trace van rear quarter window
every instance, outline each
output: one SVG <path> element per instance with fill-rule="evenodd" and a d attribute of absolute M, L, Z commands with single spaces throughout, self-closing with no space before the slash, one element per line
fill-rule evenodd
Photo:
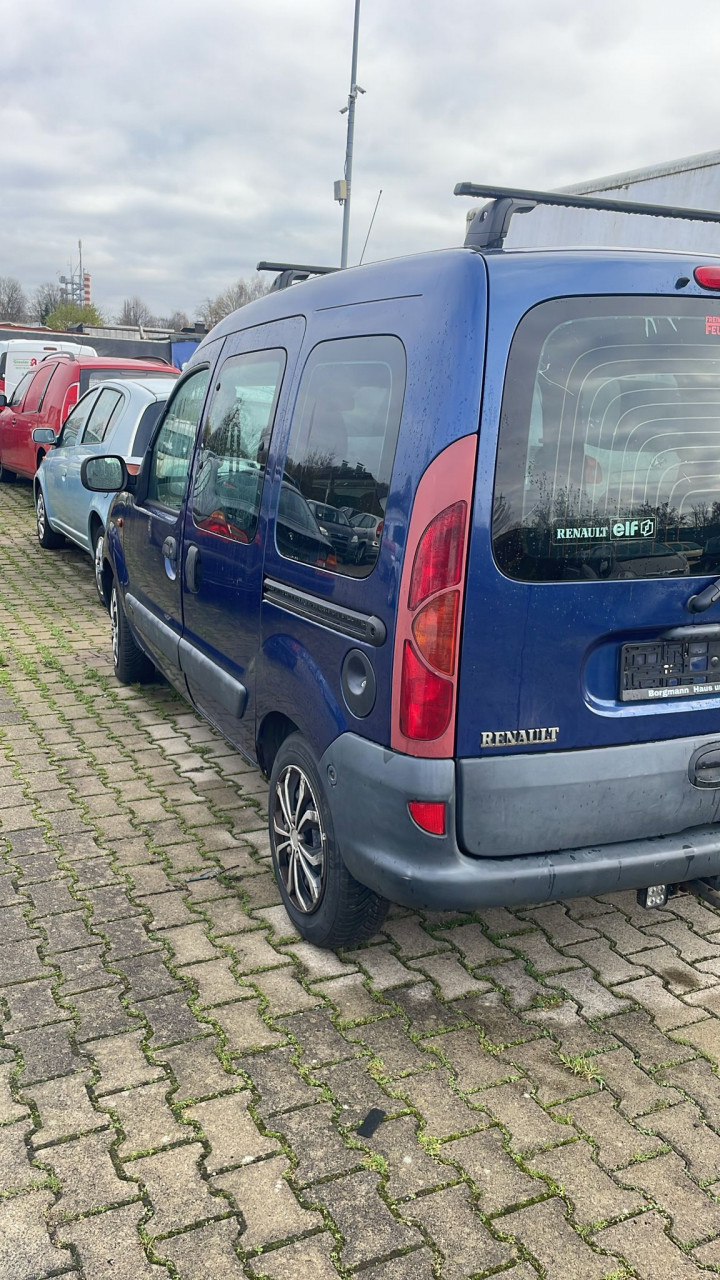
<path fill-rule="evenodd" d="M 293 520 L 299 519 L 301 505 L 304 524 L 310 523 L 336 550 L 335 572 L 355 577 L 367 577 L 377 561 L 402 409 L 406 376 L 405 350 L 399 338 L 387 334 L 339 339 L 321 343 L 311 352 L 303 372 L 289 440 L 284 479 L 283 502 L 293 504 Z M 313 540 L 301 537 L 289 544 L 286 537 L 277 546 L 284 556 L 316 563 Z M 344 529 L 362 515 L 367 516 L 376 536 L 355 537 Z"/>
<path fill-rule="evenodd" d="M 711 314 L 712 302 L 695 299 L 623 298 L 559 299 L 538 305 L 521 320 L 511 345 L 502 406 L 493 507 L 493 547 L 497 564 L 509 577 L 529 581 L 546 581 L 651 578 L 720 571 L 720 318 Z"/>

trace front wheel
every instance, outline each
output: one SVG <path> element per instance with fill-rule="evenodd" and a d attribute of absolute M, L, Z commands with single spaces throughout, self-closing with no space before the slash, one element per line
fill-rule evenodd
<path fill-rule="evenodd" d="M 298 732 L 284 740 L 276 756 L 270 780 L 269 813 L 270 840 L 275 876 L 288 914 L 300 935 L 319 947 L 333 948 L 349 946 L 371 937 L 381 926 L 389 905 L 387 901 L 356 881 L 346 868 L 336 841 L 331 813 L 317 766 L 305 741 Z"/>
<path fill-rule="evenodd" d="M 43 490 L 38 487 L 36 495 L 36 515 L 37 535 L 40 546 L 46 549 L 56 549 L 62 546 L 66 540 L 63 535 L 54 531 L 48 521 Z"/>
<path fill-rule="evenodd" d="M 103 578 L 103 559 L 104 529 L 101 527 L 95 531 L 93 538 L 93 554 L 95 583 L 99 598 L 103 606 L 107 608 L 107 603 L 104 583 Z"/>
<path fill-rule="evenodd" d="M 127 685 L 134 683 L 148 683 L 154 678 L 155 670 L 154 665 L 137 644 L 131 632 L 123 604 L 120 598 L 116 583 L 112 584 L 109 609 L 111 624 L 113 660 L 115 674 L 120 683 Z"/>

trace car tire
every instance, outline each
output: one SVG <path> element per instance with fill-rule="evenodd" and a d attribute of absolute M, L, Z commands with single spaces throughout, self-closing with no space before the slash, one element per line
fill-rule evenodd
<path fill-rule="evenodd" d="M 48 520 L 43 490 L 38 486 L 35 499 L 36 511 L 36 524 L 38 540 L 41 547 L 45 549 L 57 549 L 65 543 L 65 536 L 53 530 Z"/>
<path fill-rule="evenodd" d="M 93 532 L 93 559 L 95 586 L 101 603 L 106 609 L 108 606 L 103 579 L 103 550 L 105 531 L 101 525 Z"/>
<path fill-rule="evenodd" d="M 6 468 L 3 464 L 0 458 L 0 483 L 12 483 L 16 478 L 16 473 L 13 471 Z"/>
<path fill-rule="evenodd" d="M 390 904 L 356 880 L 347 870 L 335 837 L 332 816 L 318 768 L 308 745 L 300 733 L 292 733 L 282 744 L 275 758 L 270 779 L 269 812 L 269 831 L 274 872 L 286 911 L 300 935 L 314 945 L 331 949 L 353 945 L 373 936 L 380 927 Z"/>
<path fill-rule="evenodd" d="M 113 663 L 116 678 L 122 684 L 127 685 L 135 683 L 143 684 L 151 682 L 155 675 L 155 668 L 152 662 L 137 644 L 131 632 L 123 604 L 115 581 L 113 581 L 110 597 L 109 608 L 112 637 Z"/>
<path fill-rule="evenodd" d="M 354 555 L 354 561 L 355 565 L 362 565 L 366 552 L 366 544 L 360 543 L 356 549 Z"/>

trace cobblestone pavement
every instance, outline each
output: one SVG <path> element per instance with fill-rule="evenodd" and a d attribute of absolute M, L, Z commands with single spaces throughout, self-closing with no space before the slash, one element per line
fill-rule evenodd
<path fill-rule="evenodd" d="M 240 1280 L 326 1280 L 358 1273 L 366 1280 L 454 1280 L 499 1273 L 513 1280 L 594 1280 L 599 1277 L 686 1280 L 720 1270 L 720 914 L 685 895 L 660 912 L 641 912 L 629 894 L 466 916 L 392 911 L 382 934 L 360 949 L 338 955 L 313 949 L 293 936 L 271 874 L 263 814 L 265 784 L 163 683 L 141 690 L 118 688 L 109 668 L 108 618 L 94 599 L 90 560 L 73 549 L 43 553 L 34 539 L 30 487 L 16 483 L 0 494 L 0 1280 L 62 1276 L 85 1280 Z"/>

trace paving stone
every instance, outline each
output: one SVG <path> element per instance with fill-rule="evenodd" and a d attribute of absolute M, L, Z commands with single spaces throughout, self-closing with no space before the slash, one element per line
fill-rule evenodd
<path fill-rule="evenodd" d="M 24 890 L 33 906 L 35 917 L 40 920 L 49 915 L 54 915 L 76 910 L 80 910 L 83 904 L 77 901 L 69 891 L 70 880 L 55 879 L 50 881 L 27 885 Z"/>
<path fill-rule="evenodd" d="M 138 894 L 146 896 L 175 890 L 175 886 L 169 879 L 161 863 L 150 862 L 144 865 L 135 866 L 130 873 L 132 881 L 132 886 L 129 891 L 133 895 Z"/>
<path fill-rule="evenodd" d="M 190 964 L 194 962 L 214 959 L 219 955 L 218 950 L 209 939 L 206 932 L 206 926 L 202 923 L 195 922 L 184 924 L 180 927 L 171 927 L 163 928 L 163 942 L 168 942 L 171 946 L 174 965 L 179 966 Z M 152 928 L 159 928 L 157 924 L 153 922 Z"/>
<path fill-rule="evenodd" d="M 99 940 L 93 945 L 80 948 L 53 957 L 53 963 L 60 968 L 62 975 L 62 984 L 59 988 L 60 997 L 72 1003 L 70 997 L 77 993 L 111 985 L 116 981 L 116 976 L 108 972 L 103 963 L 103 946 Z"/>
<path fill-rule="evenodd" d="M 593 1067 L 619 1100 L 619 1110 L 630 1119 L 643 1115 L 659 1107 L 671 1105 L 681 1100 L 681 1095 L 674 1089 L 663 1085 L 648 1075 L 635 1063 L 632 1053 L 626 1047 L 619 1047 L 613 1051 L 599 1054 L 593 1060 Z"/>
<path fill-rule="evenodd" d="M 137 908 L 128 900 L 126 886 L 112 884 L 97 888 L 82 889 L 82 898 L 92 906 L 92 924 L 97 927 L 106 922 L 117 919 L 137 915 Z"/>
<path fill-rule="evenodd" d="M 134 1030 L 138 1027 L 138 1017 L 128 1012 L 120 1000 L 121 988 L 118 984 L 115 988 L 107 987 L 75 994 L 72 1003 L 79 1017 L 79 1026 L 76 1032 L 76 1036 L 79 1043 Z"/>
<path fill-rule="evenodd" d="M 623 1170 L 617 1177 L 624 1184 L 642 1190 L 656 1202 L 661 1210 L 671 1218 L 671 1234 L 680 1244 L 689 1245 L 720 1234 L 720 1205 L 688 1178 L 684 1163 L 675 1153 L 668 1153 Z"/>
<path fill-rule="evenodd" d="M 238 1076 L 225 1071 L 215 1051 L 215 1036 L 190 1041 L 179 1045 L 156 1050 L 154 1056 L 159 1064 L 167 1064 L 177 1082 L 177 1088 L 172 1097 L 173 1103 L 180 1103 L 189 1099 L 198 1099 L 235 1088 L 238 1083 Z"/>
<path fill-rule="evenodd" d="M 309 1184 L 319 1179 L 343 1173 L 358 1166 L 362 1160 L 362 1151 L 351 1148 L 345 1144 L 333 1121 L 334 1108 L 330 1104 L 320 1103 L 314 1106 L 275 1115 L 271 1127 L 284 1135 L 298 1161 L 296 1176 L 299 1185 Z"/>
<path fill-rule="evenodd" d="M 569 1116 L 579 1131 L 591 1138 L 597 1147 L 599 1164 L 608 1171 L 626 1166 L 634 1159 L 647 1156 L 659 1150 L 661 1145 L 657 1138 L 644 1133 L 626 1121 L 614 1107 L 614 1098 L 603 1092 L 562 1104 L 558 1110 L 561 1114 Z"/>
<path fill-rule="evenodd" d="M 30 941 L 34 938 L 40 939 L 36 927 L 26 921 L 23 913 L 28 910 L 27 904 L 21 902 L 14 906 L 7 906 L 0 908 L 0 929 L 4 942 Z"/>
<path fill-rule="evenodd" d="M 551 976 L 547 978 L 548 985 L 566 991 L 569 996 L 577 1002 L 584 1017 L 596 1019 L 619 1013 L 628 1008 L 627 1001 L 614 995 L 596 979 L 590 968 L 582 968 L 556 976 Z M 621 989 L 622 993 L 632 992 L 632 998 L 642 1003 L 637 993 L 646 994 L 647 989 L 640 984 L 660 981 L 656 979 L 638 979 L 637 981 L 625 984 Z"/>
<path fill-rule="evenodd" d="M 442 1272 L 443 1280 L 461 1280 L 480 1271 L 491 1270 L 511 1261 L 515 1254 L 511 1245 L 493 1239 L 473 1209 L 467 1188 L 463 1186 L 454 1186 L 426 1195 L 403 1207 L 404 1217 L 420 1224 L 443 1254 Z"/>
<path fill-rule="evenodd" d="M 555 1046 L 548 1039 L 528 1044 L 509 1047 L 503 1056 L 528 1076 L 523 1083 L 524 1090 L 530 1092 L 545 1106 L 567 1099 L 594 1092 L 600 1087 L 599 1082 L 573 1070 L 571 1066 L 563 1062 Z M 586 1059 L 593 1069 L 595 1059 Z M 511 1064 L 505 1074 L 513 1073 Z"/>
<path fill-rule="evenodd" d="M 673 1146 L 687 1164 L 690 1174 L 700 1182 L 713 1182 L 720 1176 L 720 1139 L 706 1123 L 699 1108 L 690 1102 L 683 1102 L 643 1118 L 643 1126 Z"/>
<path fill-rule="evenodd" d="M 657 945 L 656 938 L 635 928 L 620 912 L 616 911 L 593 918 L 593 927 L 612 941 L 620 954 L 626 957 Z M 638 963 L 642 963 L 641 956 Z"/>
<path fill-rule="evenodd" d="M 215 1184 L 230 1194 L 241 1209 L 246 1225 L 241 1241 L 243 1250 L 263 1248 L 270 1244 L 288 1239 L 324 1225 L 322 1217 L 317 1211 L 303 1208 L 283 1175 L 290 1167 L 289 1162 L 284 1156 L 277 1156 L 225 1173 L 214 1179 Z"/>
<path fill-rule="evenodd" d="M 80 911 L 75 911 L 56 916 L 46 917 L 42 922 L 42 928 L 46 937 L 45 952 L 50 962 L 55 963 L 55 955 L 79 948 L 86 948 L 90 945 L 98 944 L 100 940 L 97 935 L 90 932 Z"/>
<path fill-rule="evenodd" d="M 27 1190 L 45 1180 L 44 1171 L 31 1165 L 27 1145 L 27 1139 L 32 1130 L 32 1123 L 20 1122 L 0 1127 L 0 1196 Z"/>
<path fill-rule="evenodd" d="M 132 998 L 137 1002 L 183 990 L 181 984 L 170 971 L 165 962 L 161 952 L 153 951 L 135 957 L 123 959 L 122 964 L 115 967 L 121 968 L 123 976 L 127 981 Z"/>
<path fill-rule="evenodd" d="M 156 1243 L 155 1250 L 162 1258 L 172 1263 L 180 1280 L 244 1280 L 245 1273 L 234 1248 L 238 1243 L 238 1222 L 233 1219 L 209 1223 Z"/>
<path fill-rule="evenodd" d="M 45 1216 L 54 1199 L 52 1193 L 36 1192 L 30 1195 L 0 1200 L 0 1275 L 11 1280 L 36 1280 L 40 1277 L 70 1268 L 74 1260 L 68 1250 L 53 1245 L 49 1239 Z"/>
<path fill-rule="evenodd" d="M 536 1033 L 543 1029 L 553 1038 L 559 1051 L 566 1056 L 584 1055 L 611 1049 L 618 1046 L 618 1041 L 604 1030 L 593 1027 L 580 1014 L 575 1002 L 568 999 L 561 1000 L 559 1004 L 527 1011 L 524 1015 L 524 1021 L 529 1025 L 535 1025 Z M 602 1027 L 610 1026 L 611 1019 L 603 1019 Z"/>
<path fill-rule="evenodd" d="M 377 1193 L 377 1174 L 362 1172 L 314 1187 L 313 1198 L 326 1205 L 345 1240 L 340 1259 L 348 1267 L 356 1266 L 413 1245 L 420 1245 L 423 1241 L 416 1228 L 405 1225 L 394 1218 Z"/>
<path fill-rule="evenodd" d="M 127 883 L 123 880 L 118 880 L 110 858 L 102 856 L 92 858 L 73 861 L 72 870 L 76 890 L 95 889 L 101 886 L 115 886 L 124 895 L 126 903 Z"/>
<path fill-rule="evenodd" d="M 454 1000 L 460 997 L 483 993 L 491 989 L 491 983 L 485 979 L 480 981 L 472 977 L 455 956 L 449 952 L 424 957 L 418 960 L 409 962 L 409 967 L 416 970 L 430 978 L 443 1000 Z"/>
<path fill-rule="evenodd" d="M 450 1161 L 471 1178 L 480 1193 L 480 1210 L 487 1215 L 536 1197 L 546 1191 L 545 1185 L 530 1177 L 515 1161 L 505 1148 L 502 1132 L 494 1127 L 443 1144 L 440 1154 L 443 1161 Z"/>
<path fill-rule="evenodd" d="M 680 1089 L 694 1102 L 700 1106 L 707 1121 L 716 1129 L 720 1129 L 720 1081 L 708 1062 L 702 1059 L 696 1059 L 662 1071 L 661 1078 Z M 670 1092 L 671 1100 L 679 1100 L 679 1096 L 674 1089 Z"/>
<path fill-rule="evenodd" d="M 467 964 L 472 967 L 480 965 L 484 966 L 496 962 L 511 959 L 512 952 L 503 947 L 497 945 L 487 937 L 478 923 L 474 922 L 467 924 L 460 925 L 444 932 L 441 937 L 459 950 Z M 516 920 L 515 924 L 520 928 L 524 927 Z"/>
<path fill-rule="evenodd" d="M 497 1047 L 536 1039 L 540 1033 L 537 1028 L 523 1021 L 505 1006 L 499 992 L 489 992 L 485 995 L 470 997 L 457 1007 L 459 1012 L 478 1026 L 487 1040 Z"/>
<path fill-rule="evenodd" d="M 384 1121 L 370 1137 L 360 1139 L 370 1152 L 379 1154 L 386 1160 L 388 1177 L 387 1192 L 392 1200 L 402 1200 L 421 1192 L 454 1180 L 457 1176 L 455 1169 L 441 1162 L 427 1152 L 417 1139 L 418 1121 L 410 1115 Z M 443 1146 L 442 1151 L 444 1157 L 448 1146 Z"/>
<path fill-rule="evenodd" d="M 312 1280 L 337 1280 L 338 1274 L 331 1260 L 331 1252 L 335 1247 L 335 1241 L 329 1233 L 324 1233 L 275 1249 L 247 1263 L 249 1274 L 269 1280 L 297 1280 L 301 1277 L 312 1277 Z M 216 1280 L 214 1276 L 207 1280 Z"/>
<path fill-rule="evenodd" d="M 199 1173 L 198 1162 L 204 1153 L 200 1144 L 194 1143 L 164 1151 L 133 1161 L 127 1168 L 145 1187 L 155 1211 L 144 1227 L 150 1237 L 160 1236 L 226 1213 L 229 1207 L 226 1198 L 212 1195 L 208 1185 Z"/>
<path fill-rule="evenodd" d="M 10 1043 L 18 1048 L 22 1055 L 24 1067 L 20 1076 L 20 1084 L 25 1087 L 40 1081 L 64 1075 L 76 1070 L 82 1065 L 67 1034 L 72 1024 L 60 1024 L 19 1032 L 8 1038 Z"/>
<path fill-rule="evenodd" d="M 484 969 L 480 972 L 496 986 L 503 989 L 513 1007 L 520 1010 L 530 1008 L 540 1000 L 548 996 L 548 989 L 528 973 L 524 960 L 512 960 Z"/>
<path fill-rule="evenodd" d="M 70 1017 L 69 1011 L 60 1007 L 55 1001 L 50 979 L 38 979 L 2 988 L 2 997 L 8 1007 L 9 1017 L 5 1021 L 7 1035 L 17 1031 L 22 1031 L 45 1024 L 67 1021 Z"/>
<path fill-rule="evenodd" d="M 321 1003 L 321 995 L 305 990 L 292 967 L 274 969 L 247 975 L 245 981 L 251 984 L 248 989 L 251 994 L 254 990 L 267 1001 L 267 1012 L 272 1016 L 281 1016 L 315 1008 Z M 323 983 L 320 988 L 324 992 L 327 984 Z"/>
<path fill-rule="evenodd" d="M 7 1062 L 0 1062 L 0 1126 L 27 1117 L 28 1113 L 27 1107 L 18 1103 L 13 1099 L 10 1086 L 11 1077 L 15 1069 L 15 1063 L 12 1058 Z"/>
<path fill-rule="evenodd" d="M 197 1002 L 200 1007 L 210 1007 L 232 1001 L 251 995 L 251 990 L 240 985 L 230 968 L 230 960 L 224 956 L 219 956 L 215 959 L 182 967 L 179 972 L 183 978 L 188 979 L 198 987 Z"/>
<path fill-rule="evenodd" d="M 303 1051 L 303 1063 L 308 1066 L 321 1065 L 346 1058 L 357 1056 L 358 1046 L 345 1038 L 335 1029 L 326 1010 L 304 1012 L 283 1018 L 282 1023 L 293 1039 L 298 1042 Z"/>
<path fill-rule="evenodd" d="M 365 979 L 362 973 L 352 973 L 325 981 L 318 989 L 318 999 L 320 998 L 319 993 L 334 1004 L 342 1021 L 353 1022 L 382 1016 L 387 1011 L 387 1006 L 377 1001 L 365 986 Z"/>
<path fill-rule="evenodd" d="M 35 1084 L 26 1096 L 34 1103 L 39 1114 L 41 1127 L 33 1133 L 32 1142 L 35 1150 L 46 1144 L 94 1130 L 108 1128 L 109 1120 L 107 1116 L 93 1107 L 87 1092 L 88 1076 L 78 1073 L 47 1082 Z"/>
<path fill-rule="evenodd" d="M 269 1028 L 260 1015 L 255 1001 L 248 999 L 231 1004 L 222 1005 L 211 1010 L 212 1018 L 222 1029 L 227 1039 L 227 1051 L 231 1054 L 237 1054 L 256 1049 L 271 1047 L 283 1042 L 283 1036 Z"/>
<path fill-rule="evenodd" d="M 165 1079 L 116 1092 L 104 1099 L 100 1105 L 118 1115 L 124 1137 L 117 1147 L 118 1157 L 124 1161 L 141 1152 L 147 1152 L 180 1142 L 188 1141 L 195 1137 L 193 1130 L 178 1123 L 166 1100 L 172 1081 Z"/>
<path fill-rule="evenodd" d="M 49 1165 L 60 1181 L 62 1190 L 50 1216 L 52 1222 L 57 1223 L 68 1217 L 79 1215 L 138 1198 L 139 1188 L 136 1182 L 119 1178 L 108 1152 L 115 1135 L 110 1132 L 93 1133 L 75 1140 L 44 1148 L 41 1157 L 44 1165 Z M 134 1178 L 136 1174 L 134 1166 L 129 1175 Z"/>
<path fill-rule="evenodd" d="M 441 1138 L 462 1133 L 472 1129 L 488 1127 L 488 1117 L 482 1111 L 468 1105 L 452 1088 L 448 1072 L 442 1067 L 432 1072 L 409 1076 L 392 1084 L 392 1091 L 400 1098 L 405 1098 L 419 1113 L 427 1135 Z M 488 1093 L 484 1093 L 480 1096 L 484 1104 Z"/>
<path fill-rule="evenodd" d="M 425 1041 L 426 1046 L 447 1060 L 455 1078 L 457 1086 L 462 1092 L 471 1092 L 498 1084 L 518 1074 L 508 1057 L 490 1053 L 483 1046 L 476 1027 L 466 1027 L 457 1030 L 444 1033 Z"/>
<path fill-rule="evenodd" d="M 530 1162 L 533 1169 L 549 1176 L 572 1203 L 572 1217 L 579 1226 L 583 1227 L 637 1212 L 647 1207 L 644 1197 L 631 1191 L 621 1190 L 617 1183 L 593 1161 L 591 1148 L 587 1142 L 580 1140 L 532 1157 Z M 641 1185 L 627 1176 L 629 1171 L 625 1169 L 618 1178 L 633 1187 Z M 632 1166 L 633 1170 L 647 1167 L 656 1162 L 651 1160 L 642 1165 Z"/>
<path fill-rule="evenodd" d="M 2 976 L 4 985 L 40 976 L 48 976 L 48 972 L 39 956 L 36 942 L 19 942 L 9 943 L 3 946 L 3 957 Z"/>
<path fill-rule="evenodd" d="M 700 971 L 692 965 L 685 963 L 670 946 L 660 946 L 643 953 L 642 957 L 644 966 L 649 969 L 664 981 L 673 994 L 686 997 L 690 1004 L 702 1004 L 708 998 L 712 1000 L 714 990 L 714 1007 L 709 1005 L 714 1013 L 720 1008 L 720 988 L 714 975 Z M 622 993 L 622 987 L 618 993 Z"/>
<path fill-rule="evenodd" d="M 380 944 L 345 953 L 349 960 L 359 965 L 368 975 L 371 985 L 379 991 L 383 991 L 413 983 L 422 982 L 422 975 L 405 966 L 395 955 L 390 945 Z"/>
<path fill-rule="evenodd" d="M 276 950 L 268 941 L 264 930 L 256 929 L 245 932 L 222 937 L 223 944 L 232 948 L 238 973 L 243 974 L 285 966 L 292 967 L 289 956 Z"/>
<path fill-rule="evenodd" d="M 319 1086 L 312 1086 L 302 1078 L 291 1060 L 295 1048 L 284 1047 L 244 1058 L 242 1065 L 243 1073 L 248 1075 L 260 1097 L 255 1107 L 261 1116 L 271 1116 L 276 1113 L 314 1103 L 320 1099 Z"/>
<path fill-rule="evenodd" d="M 184 1115 L 200 1125 L 211 1145 L 211 1153 L 204 1158 L 207 1170 L 211 1175 L 230 1166 L 242 1164 L 279 1150 L 278 1140 L 261 1134 L 248 1109 L 253 1097 L 247 1089 L 202 1102 L 185 1108 Z"/>
<path fill-rule="evenodd" d="M 357 1058 L 322 1068 L 312 1068 L 311 1073 L 312 1078 L 321 1082 L 329 1089 L 341 1108 L 338 1123 L 350 1126 L 360 1124 L 371 1109 L 379 1109 L 389 1113 L 405 1108 L 403 1103 L 391 1098 L 384 1092 L 368 1070 L 368 1059 Z"/>
<path fill-rule="evenodd" d="M 401 959 L 415 958 L 448 949 L 449 938 L 440 940 L 432 936 L 423 928 L 421 920 L 416 916 L 387 919 L 381 929 L 391 940 L 400 953 Z"/>
<path fill-rule="evenodd" d="M 97 1098 L 122 1089 L 150 1082 L 163 1077 L 162 1068 L 148 1062 L 142 1051 L 142 1042 L 145 1034 L 144 1029 L 92 1041 L 84 1050 L 94 1061 L 101 1076 L 92 1088 Z"/>
<path fill-rule="evenodd" d="M 594 919 L 591 928 L 571 919 L 563 903 L 551 903 L 551 904 L 534 907 L 523 911 L 524 917 L 540 927 L 550 935 L 555 946 L 566 947 L 578 942 L 586 941 L 597 936 Z"/>
<path fill-rule="evenodd" d="M 236 894 L 204 904 L 203 912 L 210 922 L 210 928 L 216 936 L 234 934 L 241 930 L 250 929 L 257 929 L 257 923 L 250 920 L 242 904 Z M 291 936 L 295 934 L 294 928 L 290 924 L 287 916 L 289 928 L 283 931 L 283 936 Z"/>
<path fill-rule="evenodd" d="M 164 1280 L 167 1274 L 164 1269 L 149 1262 L 139 1236 L 139 1225 L 145 1214 L 144 1205 L 129 1204 L 109 1211 L 103 1214 L 60 1225 L 54 1231 L 55 1244 L 73 1245 L 79 1256 L 85 1280 L 128 1280 Z"/>
<path fill-rule="evenodd" d="M 113 964 L 124 959 L 160 949 L 161 944 L 151 939 L 146 931 L 142 921 L 138 918 L 129 918 L 120 921 L 116 921 L 103 924 L 101 932 L 103 937 L 108 942 L 108 960 Z"/>
<path fill-rule="evenodd" d="M 340 959 L 334 952 L 316 947 L 306 942 L 287 944 L 286 951 L 295 958 L 313 981 L 325 978 L 335 977 L 355 971 L 354 965 Z"/>
<path fill-rule="evenodd" d="M 618 951 L 614 949 L 606 938 L 597 939 L 573 945 L 571 949 L 573 956 L 578 958 L 577 965 L 582 960 L 594 970 L 602 983 L 613 985 L 635 979 L 644 975 L 645 956 L 642 957 L 643 965 L 628 962 Z"/>
<path fill-rule="evenodd" d="M 674 916 L 679 916 L 687 922 L 700 934 L 717 933 L 720 928 L 720 914 L 708 904 L 704 904 L 691 894 L 677 894 L 671 901 L 669 908 Z"/>
<path fill-rule="evenodd" d="M 651 1212 L 627 1220 L 598 1232 L 595 1237 L 599 1246 L 625 1257 L 643 1280 L 707 1280 L 708 1273 L 700 1268 L 671 1241 L 665 1230 L 666 1223 L 659 1213 Z"/>
<path fill-rule="evenodd" d="M 682 1061 L 695 1056 L 694 1050 L 662 1035 L 645 1013 L 628 1012 L 609 1019 L 605 1025 L 616 1037 L 630 1047 L 644 1067 L 653 1068 L 664 1064 Z M 683 1037 L 687 1037 L 687 1030 L 683 1029 Z"/>
<path fill-rule="evenodd" d="M 391 999 L 407 1017 L 414 1033 L 418 1035 L 432 1035 L 444 1030 L 458 1026 L 466 1017 L 464 1007 L 457 1003 L 448 1004 L 436 999 L 431 982 L 422 982 L 416 986 L 394 989 L 391 994 Z M 488 996 L 470 997 L 470 999 L 481 999 L 490 998 L 493 993 Z"/>
<path fill-rule="evenodd" d="M 649 1012 L 660 1032 L 684 1026 L 703 1017 L 702 1011 L 692 1008 L 672 995 L 664 986 L 660 978 L 653 976 L 623 984 L 622 990 L 631 999 L 642 1006 Z"/>
<path fill-rule="evenodd" d="M 555 1280 L 603 1280 L 617 1268 L 614 1259 L 594 1253 L 568 1223 L 560 1200 L 555 1198 L 516 1211 L 505 1216 L 502 1221 L 502 1231 L 516 1237 L 545 1269 L 545 1274 Z"/>
<path fill-rule="evenodd" d="M 158 998 L 136 1002 L 134 1006 L 148 1022 L 152 1033 L 151 1043 L 153 1050 L 200 1035 L 206 1034 L 213 1029 L 209 1023 L 194 1015 L 190 1009 L 184 994 L 170 994 Z"/>
<path fill-rule="evenodd" d="M 361 1274 L 364 1280 L 434 1280 L 435 1274 L 432 1268 L 433 1257 L 428 1249 L 419 1249 L 364 1270 Z"/>
<path fill-rule="evenodd" d="M 366 1046 L 379 1061 L 382 1076 L 393 1080 L 415 1072 L 435 1069 L 438 1061 L 434 1054 L 418 1048 L 408 1033 L 403 1019 L 399 1017 L 387 1017 L 370 1023 L 347 1029 L 346 1034 L 353 1052 L 358 1052 L 360 1044 Z M 426 1041 L 431 1046 L 435 1041 Z"/>
<path fill-rule="evenodd" d="M 546 1112 L 532 1097 L 526 1087 L 526 1081 L 501 1085 L 485 1091 L 477 1099 L 488 1113 L 508 1129 L 511 1148 L 518 1153 L 547 1145 L 555 1145 L 568 1139 L 571 1131 L 566 1127 L 558 1124 L 557 1119 Z"/>
<path fill-rule="evenodd" d="M 720 1019 L 714 1018 L 708 1018 L 689 1026 L 684 1026 L 673 1033 L 672 1039 L 687 1042 L 711 1058 L 716 1064 L 720 1062 Z"/>

